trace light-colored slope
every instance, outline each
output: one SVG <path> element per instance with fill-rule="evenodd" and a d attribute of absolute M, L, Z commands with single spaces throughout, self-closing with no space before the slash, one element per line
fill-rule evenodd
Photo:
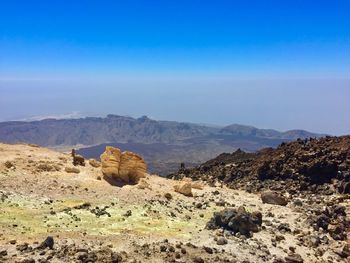
<path fill-rule="evenodd" d="M 24 257 L 9 241 L 16 240 L 16 244 L 40 242 L 48 235 L 53 236 L 56 242 L 56 250 L 66 243 L 74 243 L 78 246 L 93 249 L 109 246 L 114 251 L 126 251 L 125 262 L 131 262 L 136 259 L 146 262 L 164 262 L 166 257 L 174 258 L 174 253 L 167 255 L 159 251 L 159 245 L 164 239 L 168 239 L 170 244 L 195 244 L 195 248 L 191 246 L 187 247 L 187 253 L 181 256 L 182 262 L 191 262 L 194 256 L 200 256 L 208 262 L 212 262 L 217 256 L 221 260 L 227 259 L 240 261 L 247 260 L 251 262 L 272 262 L 274 258 L 284 258 L 288 253 L 291 246 L 296 248 L 296 252 L 302 256 L 306 262 L 321 262 L 315 256 L 316 249 L 299 245 L 298 236 L 291 233 L 276 233 L 277 226 L 287 222 L 292 230 L 300 229 L 301 235 L 307 236 L 312 230 L 305 222 L 306 214 L 292 206 L 283 207 L 262 204 L 259 196 L 229 189 L 220 186 L 214 187 L 204 186 L 203 190 L 194 190 L 194 197 L 187 197 L 175 192 L 173 186 L 179 182 L 149 175 L 142 185 L 117 187 L 97 178 L 102 176 L 100 168 L 94 168 L 87 163 L 85 167 L 79 166 L 80 174 L 65 173 L 65 167 L 72 167 L 71 156 L 46 149 L 23 144 L 13 145 L 0 144 L 0 216 L 0 250 L 7 250 L 6 260 L 15 262 Z M 227 237 L 229 243 L 224 246 L 217 245 L 214 238 L 223 232 L 206 230 L 205 226 L 215 211 L 219 211 L 224 208 L 215 204 L 220 200 L 225 200 L 228 207 L 244 205 L 250 211 L 261 211 L 264 219 L 263 229 L 249 240 L 231 236 Z M 98 216 L 90 211 L 96 207 L 104 209 L 108 214 Z M 283 235 L 286 239 L 274 246 L 272 241 L 278 235 Z M 203 250 L 203 245 L 214 249 L 218 252 L 210 255 Z M 328 256 L 337 257 L 330 249 L 321 257 L 325 260 Z M 145 253 L 144 244 L 149 244 L 151 253 Z M 78 209 L 80 205 L 89 203 L 91 207 Z M 168 200 L 163 196 L 169 192 L 173 198 Z M 52 262 L 63 262 L 59 258 L 53 257 Z M 32 256 L 37 259 L 45 256 L 36 254 Z"/>

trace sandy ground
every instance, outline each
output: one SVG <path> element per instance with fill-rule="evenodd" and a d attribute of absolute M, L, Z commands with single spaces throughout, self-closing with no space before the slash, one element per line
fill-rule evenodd
<path fill-rule="evenodd" d="M 147 176 L 143 185 L 116 187 L 103 180 L 100 168 L 94 168 L 87 162 L 85 167 L 79 166 L 80 174 L 64 172 L 66 167 L 73 167 L 70 155 L 43 148 L 23 144 L 13 145 L 0 144 L 0 251 L 6 249 L 8 254 L 4 262 L 20 262 L 21 255 L 10 242 L 18 244 L 26 242 L 30 244 L 43 241 L 48 235 L 53 236 L 57 243 L 64 242 L 73 242 L 81 246 L 96 247 L 104 245 L 116 251 L 123 251 L 142 262 L 164 262 L 157 252 L 150 255 L 142 255 L 134 248 L 146 244 L 153 244 L 168 239 L 170 244 L 187 243 L 195 244 L 198 249 L 189 249 L 191 255 L 179 262 L 191 262 L 190 258 L 196 255 L 201 256 L 208 262 L 214 262 L 217 255 L 206 254 L 201 248 L 210 247 L 233 262 L 272 262 L 277 258 L 284 258 L 290 251 L 290 247 L 294 247 L 296 253 L 300 254 L 305 262 L 347 262 L 334 253 L 340 244 L 331 242 L 323 255 L 318 255 L 316 248 L 300 245 L 300 236 L 293 233 L 282 233 L 285 239 L 275 244 L 271 241 L 277 236 L 276 227 L 282 223 L 288 223 L 292 231 L 299 230 L 305 237 L 314 230 L 306 223 L 307 212 L 290 204 L 285 207 L 263 204 L 259 195 L 229 189 L 220 185 L 212 188 L 204 184 L 203 190 L 193 190 L 195 197 L 187 197 L 174 191 L 174 185 L 179 182 L 152 175 Z M 224 246 L 218 246 L 214 238 L 226 233 L 204 229 L 215 211 L 220 211 L 224 208 L 216 203 L 224 199 L 227 207 L 237 207 L 244 205 L 248 211 L 260 211 L 263 215 L 263 229 L 249 239 L 227 236 L 228 244 Z M 99 216 L 89 211 L 97 207 L 109 213 Z M 172 196 L 171 201 L 163 196 L 169 192 Z M 90 205 L 88 209 L 78 207 L 84 205 Z M 49 262 L 61 262 L 54 258 Z"/>

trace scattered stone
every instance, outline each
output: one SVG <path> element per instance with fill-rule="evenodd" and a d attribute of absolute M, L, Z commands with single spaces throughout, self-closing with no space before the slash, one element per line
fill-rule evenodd
<path fill-rule="evenodd" d="M 11 169 L 9 168 L 15 167 L 13 163 L 9 161 L 6 161 L 4 164 L 6 168 Z"/>
<path fill-rule="evenodd" d="M 204 261 L 201 257 L 197 256 L 194 256 L 192 259 L 193 262 L 196 263 L 204 263 Z"/>
<path fill-rule="evenodd" d="M 265 203 L 275 205 L 287 206 L 288 202 L 284 197 L 279 194 L 275 192 L 263 192 L 261 195 L 262 202 Z"/>
<path fill-rule="evenodd" d="M 100 217 L 105 215 L 109 217 L 111 217 L 111 214 L 107 211 L 106 210 L 110 207 L 106 206 L 102 208 L 96 207 L 95 208 L 90 210 L 90 212 L 96 215 L 96 217 Z"/>
<path fill-rule="evenodd" d="M 137 186 L 138 188 L 144 190 L 142 189 L 147 189 L 152 190 L 152 188 L 149 183 L 144 179 L 146 178 L 141 178 L 139 181 Z"/>
<path fill-rule="evenodd" d="M 304 261 L 300 255 L 298 254 L 292 254 L 290 255 L 289 255 L 286 257 L 285 258 L 286 263 L 303 263 Z"/>
<path fill-rule="evenodd" d="M 222 237 L 217 240 L 217 245 L 222 245 L 220 246 L 225 245 L 228 243 L 228 242 L 226 238 Z"/>
<path fill-rule="evenodd" d="M 94 159 L 90 159 L 89 162 L 89 163 L 92 167 L 97 168 L 101 167 L 101 162 L 98 161 Z"/>
<path fill-rule="evenodd" d="M 167 193 L 164 194 L 164 196 L 167 200 L 171 200 L 173 198 L 171 194 L 167 192 Z"/>
<path fill-rule="evenodd" d="M 66 167 L 65 170 L 67 173 L 80 173 L 80 170 L 78 168 L 74 167 Z"/>
<path fill-rule="evenodd" d="M 23 243 L 25 244 L 20 244 L 16 246 L 16 249 L 21 252 L 22 252 L 28 249 L 29 248 L 29 244 L 27 243 Z"/>
<path fill-rule="evenodd" d="M 53 249 L 54 244 L 54 240 L 52 236 L 48 236 L 41 244 L 38 248 L 39 249 L 44 249 L 46 248 Z"/>
<path fill-rule="evenodd" d="M 192 192 L 192 188 L 191 183 L 187 182 L 183 182 L 183 183 L 174 186 L 175 191 L 189 197 L 192 197 L 193 196 Z"/>
<path fill-rule="evenodd" d="M 129 210 L 122 216 L 128 217 L 132 216 L 132 212 L 133 211 Z"/>
<path fill-rule="evenodd" d="M 204 246 L 203 249 L 209 254 L 213 254 L 213 249 L 209 247 Z"/>

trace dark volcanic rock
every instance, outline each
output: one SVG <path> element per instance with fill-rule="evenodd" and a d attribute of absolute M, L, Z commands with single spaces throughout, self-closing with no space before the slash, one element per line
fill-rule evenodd
<path fill-rule="evenodd" d="M 348 219 L 344 206 L 340 205 L 335 205 L 326 207 L 322 210 L 315 209 L 313 215 L 311 215 L 310 222 L 314 227 L 317 232 L 321 227 L 325 231 L 329 233 L 331 237 L 335 240 L 347 240 L 347 233 L 350 228 L 350 219 Z"/>
<path fill-rule="evenodd" d="M 222 181 L 230 187 L 237 189 L 243 189 L 249 192 L 258 192 L 267 189 L 275 191 L 285 190 L 292 194 L 301 191 L 308 191 L 314 193 L 321 193 L 329 195 L 337 191 L 345 194 L 350 192 L 350 136 L 334 137 L 327 136 L 323 138 L 317 139 L 312 138 L 303 140 L 299 139 L 289 143 L 283 143 L 275 149 L 269 148 L 261 150 L 254 154 L 244 153 L 241 151 L 230 154 L 224 154 L 195 168 L 187 169 L 182 173 L 169 175 L 169 177 L 176 179 L 182 178 L 185 175 L 195 180 L 204 180 L 213 185 L 217 181 Z"/>
<path fill-rule="evenodd" d="M 37 248 L 39 249 L 43 249 L 48 248 L 53 249 L 54 244 L 54 240 L 53 237 L 49 236 L 41 243 L 41 245 Z"/>
<path fill-rule="evenodd" d="M 300 255 L 298 254 L 294 254 L 287 256 L 285 259 L 286 263 L 303 263 L 304 261 Z"/>
<path fill-rule="evenodd" d="M 263 192 L 261 195 L 262 202 L 265 203 L 269 204 L 276 205 L 286 206 L 288 203 L 288 201 L 281 195 L 275 192 Z"/>
<path fill-rule="evenodd" d="M 211 220 L 207 224 L 207 229 L 213 229 L 222 228 L 233 232 L 234 233 L 239 233 L 246 236 L 250 236 L 252 232 L 258 232 L 260 227 L 262 223 L 262 214 L 259 212 L 250 213 L 246 211 L 244 207 L 240 207 L 237 209 L 224 209 L 223 211 L 215 213 Z"/>

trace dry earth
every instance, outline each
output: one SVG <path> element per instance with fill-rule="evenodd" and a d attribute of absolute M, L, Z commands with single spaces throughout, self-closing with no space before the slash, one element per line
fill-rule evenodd
<path fill-rule="evenodd" d="M 301 240 L 312 236 L 316 233 L 307 221 L 310 200 L 300 200 L 304 205 L 295 205 L 292 201 L 286 206 L 263 204 L 259 195 L 230 189 L 218 184 L 214 188 L 204 184 L 203 190 L 193 189 L 194 197 L 187 197 L 174 191 L 174 186 L 179 182 L 154 175 L 148 176 L 137 185 L 120 187 L 112 186 L 102 178 L 101 168 L 94 168 L 87 161 L 85 167 L 79 166 L 80 173 L 67 173 L 65 167 L 72 167 L 72 156 L 32 145 L 18 144 L 14 145 L 0 144 L 0 262 L 199 262 L 349 262 L 341 251 L 347 241 L 334 241 L 326 233 L 318 232 L 317 236 L 320 240 L 321 245 L 313 246 L 314 241 L 310 239 L 311 244 Z M 213 213 L 221 210 L 225 207 L 238 207 L 244 205 L 248 211 L 260 211 L 264 217 L 261 229 L 250 238 L 243 236 L 230 234 L 222 230 L 209 230 L 205 228 Z M 349 213 L 349 200 L 341 196 L 333 195 L 321 197 L 314 196 L 313 199 L 321 198 L 344 205 Z M 49 236 L 53 237 L 54 243 L 53 248 L 38 249 L 38 246 Z M 223 239 L 228 243 L 221 245 Z M 303 261 L 298 258 L 296 254 L 300 255 Z M 294 255 L 288 258 L 289 253 Z"/>

